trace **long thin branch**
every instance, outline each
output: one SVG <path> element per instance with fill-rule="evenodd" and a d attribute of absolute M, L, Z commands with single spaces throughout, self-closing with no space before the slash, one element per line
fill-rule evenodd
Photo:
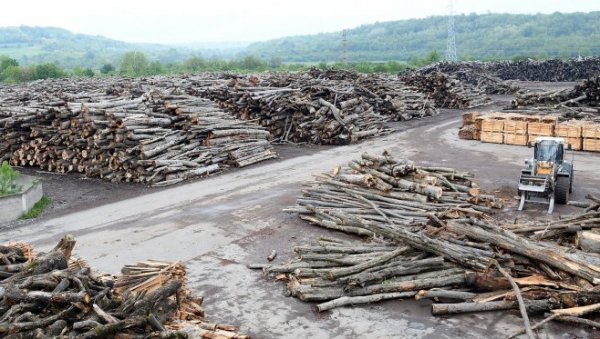
<path fill-rule="evenodd" d="M 514 280 L 507 271 L 502 268 L 498 262 L 494 262 L 496 266 L 502 275 L 508 280 L 512 287 L 515 293 L 518 302 L 521 315 L 523 319 L 525 331 L 530 339 L 535 339 L 537 338 L 532 330 L 527 312 L 523 299 L 522 295 L 518 286 Z"/>
<path fill-rule="evenodd" d="M 557 314 L 553 314 L 540 321 L 532 326 L 531 327 L 532 330 L 534 330 L 545 324 L 550 321 L 558 317 L 558 315 Z M 507 338 L 510 339 L 511 339 L 516 337 L 526 332 L 526 329 L 524 328 L 520 330 L 512 335 Z"/>

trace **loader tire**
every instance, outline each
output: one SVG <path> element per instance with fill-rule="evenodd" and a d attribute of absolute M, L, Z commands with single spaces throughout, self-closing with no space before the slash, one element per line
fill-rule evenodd
<path fill-rule="evenodd" d="M 559 204 L 565 204 L 567 203 L 569 199 L 570 181 L 568 177 L 558 177 L 556 182 L 555 191 L 555 202 Z"/>
<path fill-rule="evenodd" d="M 573 171 L 571 171 L 571 173 L 569 183 L 569 193 L 572 193 L 573 189 L 573 185 L 574 177 Z"/>

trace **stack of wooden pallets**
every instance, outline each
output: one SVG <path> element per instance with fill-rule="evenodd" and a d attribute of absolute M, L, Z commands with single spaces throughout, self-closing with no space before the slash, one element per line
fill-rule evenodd
<path fill-rule="evenodd" d="M 573 150 L 579 150 L 600 152 L 600 124 L 588 121 L 572 120 L 559 123 L 557 117 L 551 116 L 539 116 L 501 113 L 490 113 L 484 114 L 477 112 L 463 113 L 463 124 L 459 131 L 459 138 L 470 140 L 481 140 L 482 142 L 515 145 L 526 145 L 530 142 L 534 142 L 540 136 L 560 137 L 564 139 L 566 143 L 570 144 Z"/>
<path fill-rule="evenodd" d="M 582 142 L 583 150 L 588 151 L 596 151 L 596 152 L 600 151 L 600 124 L 594 123 L 587 123 L 582 126 L 582 138 L 583 136 Z"/>

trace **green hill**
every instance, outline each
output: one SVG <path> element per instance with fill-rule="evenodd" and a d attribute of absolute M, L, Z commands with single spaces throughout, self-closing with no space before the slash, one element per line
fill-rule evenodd
<path fill-rule="evenodd" d="M 183 61 L 193 55 L 201 54 L 206 56 L 229 57 L 232 53 L 237 52 L 241 49 L 235 45 L 218 50 L 218 46 L 198 47 L 172 46 L 156 44 L 141 44 L 129 43 L 98 36 L 82 34 L 76 34 L 64 29 L 52 27 L 40 27 L 20 26 L 18 27 L 0 27 L 0 55 L 5 55 L 16 59 L 23 65 L 53 62 L 65 68 L 71 68 L 75 66 L 98 68 L 105 63 L 117 64 L 121 55 L 129 51 L 142 51 L 152 60 L 157 60 L 164 64 Z"/>
<path fill-rule="evenodd" d="M 17 59 L 21 65 L 36 64 L 52 62 L 67 69 L 79 66 L 98 69 L 105 63 L 117 64 L 124 53 L 134 50 L 144 52 L 150 61 L 158 61 L 162 64 L 179 63 L 194 55 L 200 55 L 205 58 L 240 59 L 248 55 L 256 56 L 273 63 L 286 62 L 330 62 L 341 61 L 342 51 L 342 32 L 289 37 L 250 44 L 239 43 L 162 45 L 158 44 L 134 44 L 91 35 L 76 34 L 60 28 L 19 26 L 15 27 L 0 27 L 0 54 Z M 600 12 L 585 13 L 520 15 L 510 14 L 458 15 L 455 19 L 456 41 L 459 59 L 466 60 L 508 59 L 518 56 L 541 58 L 600 55 Z M 376 23 L 347 30 L 347 46 L 349 61 L 408 61 L 412 58 L 421 58 L 435 50 L 442 54 L 446 49 L 447 17 L 437 16 L 428 18 Z"/>
<path fill-rule="evenodd" d="M 579 55 L 600 55 L 600 12 L 585 13 L 520 15 L 510 14 L 459 15 L 455 17 L 455 27 L 457 52 L 460 59 L 482 59 L 511 58 L 517 56 L 526 56 L 543 58 L 552 57 L 571 57 Z M 348 59 L 354 61 L 408 60 L 415 56 L 422 56 L 434 50 L 444 53 L 446 46 L 448 17 L 436 16 L 427 18 L 377 23 L 346 30 Z M 340 61 L 342 53 L 342 32 L 312 35 L 289 37 L 251 44 L 245 52 L 264 58 L 276 57 L 288 62 Z"/>

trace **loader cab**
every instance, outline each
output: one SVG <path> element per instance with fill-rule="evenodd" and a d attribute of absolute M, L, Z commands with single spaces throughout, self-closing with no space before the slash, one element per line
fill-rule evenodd
<path fill-rule="evenodd" d="M 531 174 L 536 175 L 548 175 L 555 172 L 554 167 L 561 168 L 563 164 L 564 156 L 564 139 L 552 137 L 537 137 L 534 143 L 529 143 L 529 147 L 534 146 L 534 155 L 530 166 Z"/>
<path fill-rule="evenodd" d="M 538 138 L 535 143 L 534 153 L 534 157 L 537 162 L 555 162 L 559 164 L 563 162 L 564 154 L 564 144 L 561 139 L 560 141 L 553 138 L 544 139 Z"/>

